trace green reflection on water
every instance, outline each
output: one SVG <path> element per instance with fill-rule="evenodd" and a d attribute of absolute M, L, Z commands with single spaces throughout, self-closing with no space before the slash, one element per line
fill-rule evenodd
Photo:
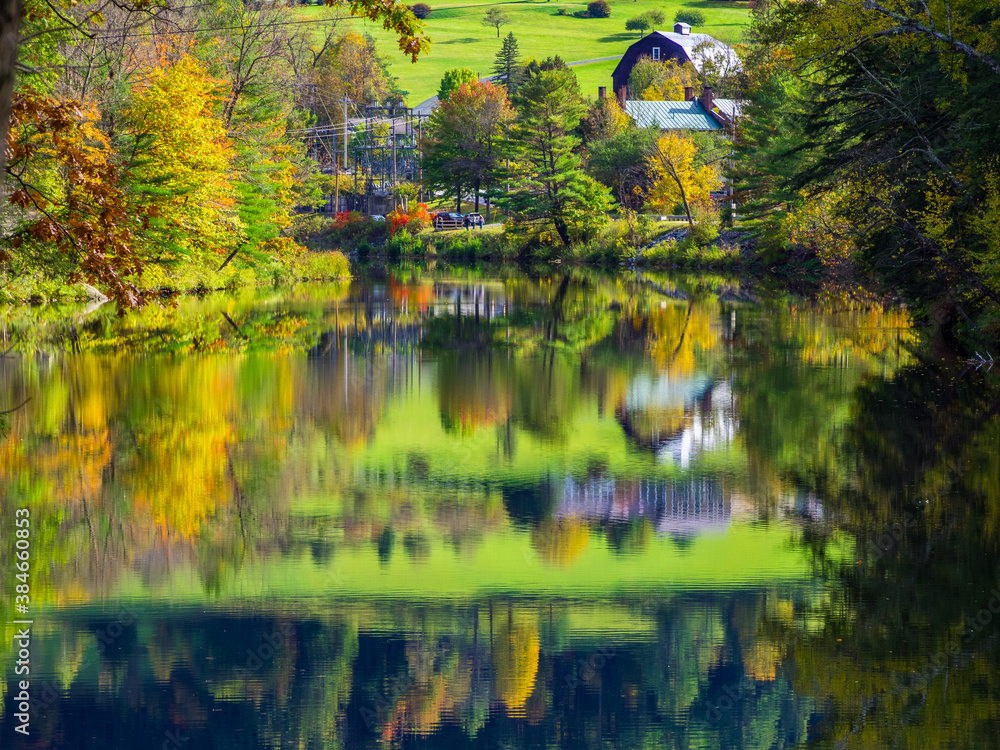
<path fill-rule="evenodd" d="M 578 747 L 613 739 L 622 747 L 781 747 L 846 736 L 874 746 L 934 729 L 936 746 L 974 746 L 995 727 L 995 640 L 988 629 L 962 646 L 944 689 L 936 671 L 908 684 L 997 581 L 997 381 L 986 373 L 926 362 L 904 312 L 833 296 L 807 301 L 711 278 L 691 279 L 419 268 L 379 273 L 350 284 L 254 298 L 192 300 L 121 322 L 109 311 L 53 313 L 34 324 L 17 311 L 3 313 L 18 356 L 0 360 L 0 397 L 14 404 L 31 395 L 0 443 L 3 538 L 10 538 L 13 507 L 32 507 L 35 560 L 32 583 L 40 671 L 62 694 L 45 712 L 48 730 L 83 747 L 103 739 L 95 726 L 124 722 L 123 746 L 158 746 L 171 726 L 195 733 L 198 746 L 227 731 L 239 746 L 375 746 L 380 742 Z M 887 526 L 904 517 L 914 519 L 884 552 L 870 553 Z M 127 719 L 134 695 L 152 707 L 148 726 Z M 281 645 L 260 659 L 262 639 L 278 633 Z M 915 697 L 937 696 L 944 720 Z M 3 662 L 10 681 L 12 657 L 7 637 Z"/>

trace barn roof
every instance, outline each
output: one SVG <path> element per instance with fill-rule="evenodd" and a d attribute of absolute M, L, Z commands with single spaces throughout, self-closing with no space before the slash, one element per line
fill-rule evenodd
<path fill-rule="evenodd" d="M 741 63 L 734 50 L 722 42 L 707 34 L 685 34 L 663 31 L 654 31 L 628 47 L 628 50 L 647 41 L 651 36 L 661 39 L 666 43 L 672 43 L 681 48 L 684 55 L 700 73 L 705 63 L 708 59 L 720 62 L 720 67 L 738 71 L 741 67 Z M 619 72 L 624 66 L 628 72 L 636 61 L 629 58 L 627 50 L 613 72 L 613 76 L 618 76 Z"/>
<path fill-rule="evenodd" d="M 732 48 L 708 34 L 695 33 L 683 34 L 670 31 L 654 31 L 653 33 L 683 48 L 688 58 L 700 73 L 706 60 L 714 59 L 724 63 L 727 67 L 737 69 L 741 66 L 738 57 Z"/>
<path fill-rule="evenodd" d="M 641 127 L 657 127 L 662 130 L 721 130 L 722 126 L 706 111 L 699 101 L 657 101 L 629 100 L 625 103 L 625 112 Z"/>
<path fill-rule="evenodd" d="M 742 108 L 739 101 L 732 99 L 713 99 L 713 103 L 718 110 L 727 118 L 731 121 L 734 121 L 740 117 L 742 113 Z"/>

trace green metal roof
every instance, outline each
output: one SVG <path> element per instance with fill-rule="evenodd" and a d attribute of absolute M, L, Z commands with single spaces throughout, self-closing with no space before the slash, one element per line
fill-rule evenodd
<path fill-rule="evenodd" d="M 655 101 L 629 100 L 625 103 L 625 112 L 641 127 L 658 127 L 664 130 L 682 129 L 691 130 L 721 130 L 722 126 L 706 111 L 698 101 Z"/>

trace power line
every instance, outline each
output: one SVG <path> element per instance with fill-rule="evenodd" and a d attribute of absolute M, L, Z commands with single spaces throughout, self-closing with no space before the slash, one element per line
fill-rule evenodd
<path fill-rule="evenodd" d="M 102 35 L 96 35 L 87 38 L 98 40 L 118 40 L 124 38 L 129 38 L 176 34 L 192 34 L 205 32 L 226 31 L 246 31 L 253 27 L 241 26 L 230 26 L 226 27 L 215 27 L 184 29 L 175 29 L 168 31 L 161 31 L 141 32 L 126 34 Z M 350 15 L 339 15 L 329 18 L 316 20 L 286 21 L 265 24 L 263 28 L 309 24 L 320 24 L 348 19 L 358 18 Z M 153 20 L 167 20 L 158 17 Z"/>

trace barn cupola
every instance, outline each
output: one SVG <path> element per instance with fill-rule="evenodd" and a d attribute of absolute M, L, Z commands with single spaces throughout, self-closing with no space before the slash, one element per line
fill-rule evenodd
<path fill-rule="evenodd" d="M 674 33 L 682 35 L 690 35 L 691 30 L 691 26 L 686 23 L 679 22 L 674 24 L 673 29 Z"/>

